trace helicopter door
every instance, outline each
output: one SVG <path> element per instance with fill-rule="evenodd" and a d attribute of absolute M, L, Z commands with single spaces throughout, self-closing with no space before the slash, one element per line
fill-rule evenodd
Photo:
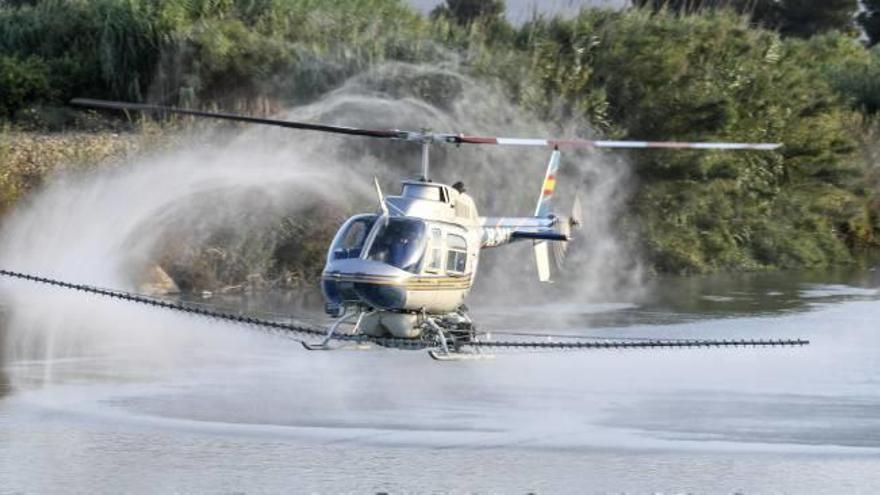
<path fill-rule="evenodd" d="M 442 231 L 440 228 L 434 227 L 431 231 L 430 243 L 428 256 L 428 260 L 425 267 L 425 272 L 436 273 L 443 272 L 443 254 Z"/>

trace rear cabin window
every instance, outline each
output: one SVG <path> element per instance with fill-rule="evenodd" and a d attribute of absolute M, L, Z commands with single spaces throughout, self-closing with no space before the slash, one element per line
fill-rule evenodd
<path fill-rule="evenodd" d="M 466 270 L 467 254 L 467 244 L 464 237 L 454 234 L 447 234 L 447 249 L 446 268 L 448 272 L 459 273 L 464 273 Z"/>

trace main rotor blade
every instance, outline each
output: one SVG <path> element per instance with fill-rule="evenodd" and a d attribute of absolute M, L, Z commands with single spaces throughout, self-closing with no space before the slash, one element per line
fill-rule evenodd
<path fill-rule="evenodd" d="M 559 147 L 612 148 L 636 149 L 641 148 L 690 149 L 754 150 L 773 150 L 781 147 L 782 143 L 745 143 L 723 142 L 686 142 L 664 141 L 630 141 L 608 140 L 558 139 L 510 138 L 458 135 L 454 142 L 473 144 L 486 144 L 524 146 Z"/>
<path fill-rule="evenodd" d="M 609 140 L 512 138 L 424 132 L 412 132 L 393 129 L 371 129 L 310 123 L 253 117 L 221 112 L 211 112 L 156 105 L 81 98 L 75 98 L 69 102 L 74 105 L 92 108 L 127 110 L 156 113 L 162 112 L 196 116 L 296 129 L 317 131 L 348 135 L 423 142 L 434 142 L 523 146 L 604 148 L 633 149 L 643 148 L 747 150 L 772 150 L 780 147 L 781 143 L 688 142 L 662 141 L 629 141 Z"/>
<path fill-rule="evenodd" d="M 297 129 L 319 131 L 340 134 L 392 139 L 407 139 L 407 132 L 396 130 L 379 130 L 340 126 L 307 123 L 245 116 L 228 113 L 199 111 L 187 109 L 149 104 L 143 104 L 83 98 L 76 98 L 69 101 L 73 105 L 95 108 L 122 110 L 131 110 L 156 113 L 163 112 L 212 118 Z"/>

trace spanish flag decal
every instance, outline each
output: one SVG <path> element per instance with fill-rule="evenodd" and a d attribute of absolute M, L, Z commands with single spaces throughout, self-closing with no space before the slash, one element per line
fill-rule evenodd
<path fill-rule="evenodd" d="M 555 176 L 550 175 L 545 178 L 542 195 L 547 196 L 553 194 L 555 187 Z"/>
<path fill-rule="evenodd" d="M 554 150 L 550 159 L 542 186 L 541 193 L 536 207 L 535 214 L 536 217 L 546 217 L 550 212 L 550 201 L 554 193 L 556 182 L 556 175 L 559 168 L 560 158 L 560 154 L 558 150 Z"/>

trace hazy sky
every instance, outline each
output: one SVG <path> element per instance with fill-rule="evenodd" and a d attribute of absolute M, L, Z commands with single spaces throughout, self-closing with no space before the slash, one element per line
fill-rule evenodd
<path fill-rule="evenodd" d="M 553 14 L 557 13 L 568 14 L 576 13 L 581 7 L 587 6 L 619 7 L 630 4 L 630 0 L 506 0 L 508 20 L 514 23 L 520 23 L 529 19 L 536 8 L 538 12 Z M 409 0 L 417 9 L 425 13 L 429 12 L 437 5 L 444 2 L 444 0 Z"/>

